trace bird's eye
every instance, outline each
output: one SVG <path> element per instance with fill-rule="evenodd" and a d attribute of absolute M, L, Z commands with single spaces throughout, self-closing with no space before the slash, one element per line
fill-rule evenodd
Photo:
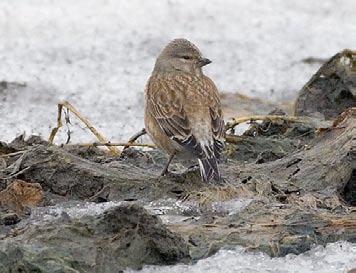
<path fill-rule="evenodd" d="M 191 56 L 190 56 L 185 55 L 181 57 L 186 60 L 192 59 L 191 58 Z"/>

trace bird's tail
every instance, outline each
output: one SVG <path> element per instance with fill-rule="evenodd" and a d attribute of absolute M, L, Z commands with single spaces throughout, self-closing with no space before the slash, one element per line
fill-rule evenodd
<path fill-rule="evenodd" d="M 212 180 L 219 182 L 221 181 L 221 176 L 218 168 L 218 164 L 217 160 L 215 156 L 211 156 L 213 157 L 198 159 L 200 170 L 200 172 L 204 182 L 209 182 Z"/>

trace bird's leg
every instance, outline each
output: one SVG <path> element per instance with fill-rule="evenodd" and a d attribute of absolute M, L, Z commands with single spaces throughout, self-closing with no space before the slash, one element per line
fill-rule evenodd
<path fill-rule="evenodd" d="M 146 134 L 147 133 L 145 128 L 143 128 L 143 129 L 132 136 L 128 141 L 128 143 L 133 143 L 140 137 Z M 128 148 L 130 146 L 126 146 L 122 149 L 124 150 Z"/>
<path fill-rule="evenodd" d="M 162 171 L 160 176 L 163 176 L 167 174 L 168 172 L 168 168 L 175 155 L 176 154 L 171 154 L 173 155 L 170 155 L 169 159 L 164 168 Z"/>

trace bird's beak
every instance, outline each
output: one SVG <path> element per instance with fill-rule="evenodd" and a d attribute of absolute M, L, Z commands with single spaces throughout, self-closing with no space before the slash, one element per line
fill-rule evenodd
<path fill-rule="evenodd" d="M 206 65 L 211 63 L 212 61 L 206 58 L 203 58 L 199 60 L 199 65 L 202 67 Z"/>

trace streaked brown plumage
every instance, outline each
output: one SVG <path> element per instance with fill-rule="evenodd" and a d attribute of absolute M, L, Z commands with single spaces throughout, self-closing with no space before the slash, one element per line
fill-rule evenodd
<path fill-rule="evenodd" d="M 194 157 L 198 159 L 203 180 L 207 182 L 221 179 L 217 164 L 217 160 L 220 156 L 223 147 L 224 125 L 219 94 L 215 85 L 212 80 L 203 74 L 202 67 L 211 61 L 204 58 L 196 46 L 184 39 L 176 39 L 167 45 L 157 59 L 155 67 L 146 87 L 145 125 L 147 132 L 157 146 L 165 151 L 170 155 L 170 159 L 162 174 L 166 173 L 170 160 L 175 156 Z"/>

